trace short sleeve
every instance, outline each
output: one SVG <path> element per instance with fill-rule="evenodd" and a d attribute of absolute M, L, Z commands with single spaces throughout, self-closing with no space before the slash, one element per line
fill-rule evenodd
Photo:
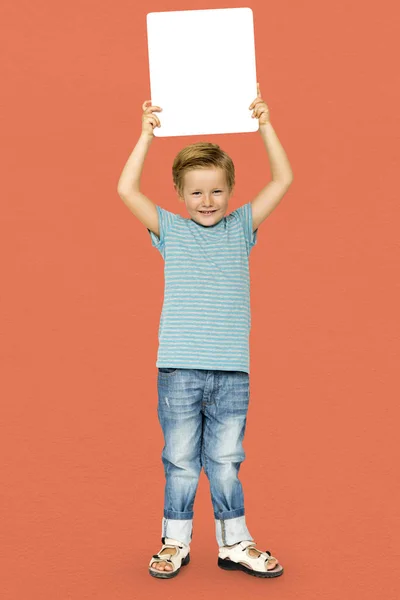
<path fill-rule="evenodd" d="M 160 236 L 158 237 L 154 232 L 149 229 L 147 229 L 150 235 L 152 245 L 159 250 L 164 259 L 165 257 L 164 253 L 165 249 L 165 243 L 168 233 L 171 229 L 173 225 L 175 220 L 180 216 L 167 210 L 166 210 L 161 207 L 156 205 L 158 216 L 159 230 Z"/>
<path fill-rule="evenodd" d="M 231 213 L 230 212 L 230 216 L 239 220 L 243 229 L 248 253 L 249 255 L 251 250 L 257 241 L 258 228 L 253 232 L 252 206 L 251 202 L 250 202 L 243 205 Z"/>

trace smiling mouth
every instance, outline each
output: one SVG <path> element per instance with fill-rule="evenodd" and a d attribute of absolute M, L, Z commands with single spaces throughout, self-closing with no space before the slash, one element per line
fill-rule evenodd
<path fill-rule="evenodd" d="M 208 215 L 213 213 L 217 211 L 215 210 L 211 210 L 213 211 L 198 211 L 202 214 Z"/>

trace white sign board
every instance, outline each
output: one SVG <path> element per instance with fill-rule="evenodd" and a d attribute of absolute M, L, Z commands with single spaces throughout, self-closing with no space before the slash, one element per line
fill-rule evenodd
<path fill-rule="evenodd" d="M 226 9 L 191 10 L 147 13 L 147 29 L 151 98 L 152 105 L 160 106 L 163 110 L 155 113 L 160 119 L 161 127 L 155 127 L 154 135 L 159 137 L 248 132 L 258 131 L 259 126 L 258 119 L 251 117 L 252 111 L 248 108 L 257 95 L 253 11 L 249 8 L 230 8 Z"/>

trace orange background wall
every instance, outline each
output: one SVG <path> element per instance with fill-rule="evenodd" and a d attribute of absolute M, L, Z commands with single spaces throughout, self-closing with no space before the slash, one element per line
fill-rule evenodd
<path fill-rule="evenodd" d="M 337 1 L 224 3 L 146 2 L 8 2 L 1 10 L 2 65 L 1 70 L 1 356 L 1 515 L 0 552 L 3 563 L 0 592 L 2 600 L 132 599 L 245 597 L 306 600 L 399 598 L 399 379 L 399 176 L 398 4 Z M 146 573 L 150 556 L 160 549 L 164 480 L 161 456 L 163 440 L 157 417 L 157 334 L 163 294 L 163 263 L 147 232 L 116 195 L 120 173 L 141 132 L 141 104 L 150 97 L 146 28 L 146 12 L 250 6 L 254 11 L 257 76 L 275 128 L 294 170 L 294 183 L 280 205 L 260 227 L 258 242 L 252 253 L 251 403 L 245 440 L 246 459 L 241 470 L 249 528 L 261 549 L 270 549 L 286 568 L 283 577 L 266 581 L 219 570 L 208 481 L 202 473 L 196 502 L 191 565 L 165 586 Z M 186 215 L 172 188 L 172 160 L 183 146 L 203 138 L 218 143 L 233 157 L 238 181 L 231 210 L 251 200 L 270 179 L 267 154 L 258 133 L 154 139 L 142 175 L 142 191 L 164 208 Z M 213 43 L 205 36 L 195 43 Z"/>

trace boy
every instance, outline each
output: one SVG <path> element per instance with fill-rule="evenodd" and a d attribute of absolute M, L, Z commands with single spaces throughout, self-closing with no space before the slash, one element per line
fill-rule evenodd
<path fill-rule="evenodd" d="M 270 161 L 272 180 L 253 200 L 225 216 L 235 183 L 233 161 L 218 145 L 204 142 L 190 145 L 179 152 L 173 163 L 174 187 L 189 213 L 189 220 L 152 203 L 139 189 L 144 160 L 154 135 L 154 127 L 162 125 L 155 111 L 162 111 L 161 107 L 143 105 L 142 133 L 120 176 L 118 194 L 133 213 L 148 229 L 153 246 L 159 250 L 164 259 L 165 291 L 159 330 L 158 367 L 158 415 L 165 441 L 162 456 L 166 479 L 161 551 L 150 559 L 149 574 L 159 578 L 173 578 L 190 560 L 190 546 L 193 530 L 193 505 L 202 466 L 209 480 L 219 549 L 218 566 L 228 570 L 240 570 L 257 577 L 275 577 L 283 574 L 283 568 L 269 551 L 259 551 L 246 526 L 242 485 L 238 477 L 240 465 L 245 457 L 242 445 L 249 401 L 249 380 L 250 286 L 248 260 L 251 249 L 256 242 L 259 225 L 279 203 L 294 179 L 290 164 L 269 120 L 269 109 L 262 99 L 257 83 L 257 97 L 249 107 L 259 122 L 259 127 Z"/>

